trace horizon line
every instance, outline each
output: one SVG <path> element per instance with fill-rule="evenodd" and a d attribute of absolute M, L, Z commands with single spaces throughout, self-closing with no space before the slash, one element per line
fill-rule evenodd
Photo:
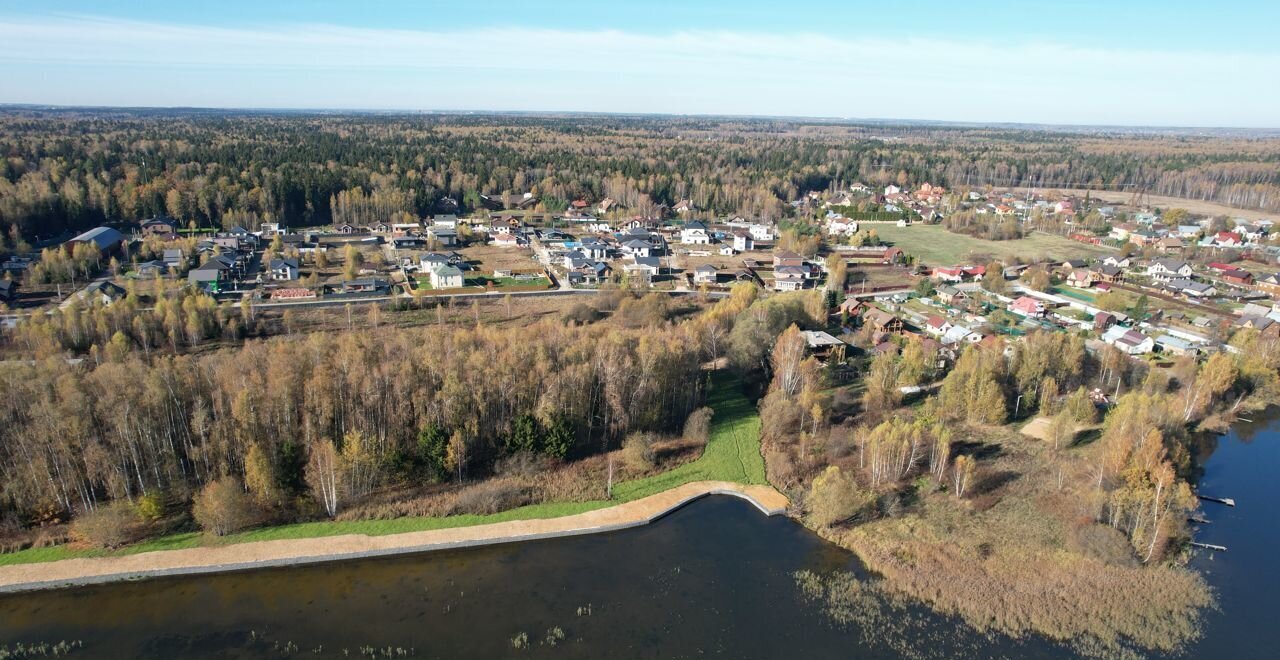
<path fill-rule="evenodd" d="M 830 115 L 792 115 L 778 114 L 617 111 L 560 109 L 554 110 L 523 110 L 467 108 L 433 108 L 266 106 L 132 105 L 69 104 L 0 101 L 0 111 L 19 109 L 35 110 L 126 111 L 185 111 L 259 113 L 311 113 L 367 115 L 378 114 L 493 115 L 577 116 L 584 117 L 650 117 L 803 121 L 834 123 L 902 125 L 931 125 L 947 127 L 992 127 L 1086 129 L 1102 130 L 1109 129 L 1163 131 L 1252 131 L 1275 132 L 1280 138 L 1280 126 L 1248 125 L 1117 124 L 1064 123 L 998 120 L 984 121 L 890 117 L 845 117 Z"/>

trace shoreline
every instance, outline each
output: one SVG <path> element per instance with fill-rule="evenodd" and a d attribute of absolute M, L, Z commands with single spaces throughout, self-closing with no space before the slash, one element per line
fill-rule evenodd
<path fill-rule="evenodd" d="M 715 481 L 690 482 L 647 497 L 596 510 L 554 518 L 521 520 L 378 536 L 358 534 L 251 542 L 230 545 L 157 551 L 121 556 L 67 559 L 48 562 L 0 566 L 0 594 L 7 594 L 181 575 L 196 575 L 359 559 L 610 532 L 649 524 L 692 502 L 711 495 L 726 495 L 746 500 L 767 516 L 784 515 L 789 500 L 771 486 Z"/>

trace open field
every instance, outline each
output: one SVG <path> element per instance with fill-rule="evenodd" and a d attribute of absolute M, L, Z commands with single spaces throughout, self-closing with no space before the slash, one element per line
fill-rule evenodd
<path fill-rule="evenodd" d="M 500 247 L 489 245 L 475 245 L 457 250 L 469 262 L 480 262 L 479 270 L 488 274 L 500 269 L 531 270 L 541 270 L 540 266 L 532 259 L 530 251 L 517 248 Z"/>
<path fill-rule="evenodd" d="M 461 515 L 438 517 L 411 517 L 371 520 L 305 522 L 250 530 L 212 540 L 218 546 L 249 542 L 324 537 L 355 534 L 374 536 L 454 528 L 522 520 L 535 520 L 580 514 L 652 496 L 693 482 L 710 481 L 767 486 L 759 438 L 759 417 L 755 407 L 740 390 L 733 378 L 724 372 L 716 372 L 707 404 L 714 409 L 711 433 L 703 453 L 698 459 L 667 472 L 616 484 L 613 489 L 613 499 L 582 502 L 551 502 L 526 506 L 490 515 Z M 198 533 L 189 532 L 152 539 L 115 551 L 77 549 L 64 546 L 34 548 L 0 555 L 0 566 L 92 557 L 115 557 L 155 551 L 197 548 L 210 543 L 210 538 Z"/>
<path fill-rule="evenodd" d="M 1064 237 L 1037 233 L 1022 239 L 1006 241 L 990 241 L 950 232 L 938 225 L 913 225 L 905 228 L 892 225 L 879 225 L 874 228 L 880 238 L 916 257 L 919 262 L 932 266 L 947 266 L 965 263 L 981 263 L 989 259 L 1033 261 L 1048 260 L 1058 261 L 1073 258 L 1085 258 L 1114 253 L 1110 249 L 1078 242 Z"/>
<path fill-rule="evenodd" d="M 1150 206 L 1162 209 L 1175 208 L 1183 208 L 1193 214 L 1210 216 L 1221 215 L 1233 218 L 1280 220 L 1280 214 L 1259 210 L 1235 208 L 1215 202 L 1154 195 L 1148 195 L 1147 199 Z M 1126 204 L 1133 195 L 1129 192 L 1107 191 L 1076 189 L 1057 189 L 1064 193 L 1082 196 L 1087 193 L 1094 199 L 1098 199 L 1117 204 Z M 1027 191 L 1026 187 L 1016 190 Z M 1044 192 L 1045 189 L 1041 188 L 1037 191 Z"/>

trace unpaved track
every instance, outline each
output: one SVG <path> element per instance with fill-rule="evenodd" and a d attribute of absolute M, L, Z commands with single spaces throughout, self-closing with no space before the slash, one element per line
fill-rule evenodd
<path fill-rule="evenodd" d="M 143 553 L 112 557 L 82 558 L 40 563 L 0 566 L 0 593 L 43 589 L 173 575 L 209 573 L 380 556 L 613 531 L 647 524 L 695 499 L 714 494 L 726 494 L 746 499 L 768 516 L 783 514 L 789 501 L 773 487 L 710 481 L 689 483 L 649 497 L 598 510 L 556 518 L 502 522 L 483 525 L 378 536 L 350 535 L 267 541 Z"/>

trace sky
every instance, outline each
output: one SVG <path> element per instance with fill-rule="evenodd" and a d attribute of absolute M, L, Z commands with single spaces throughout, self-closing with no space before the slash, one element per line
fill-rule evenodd
<path fill-rule="evenodd" d="M 593 112 L 835 117 L 844 118 L 1147 126 L 1280 127 L 1280 1 L 1227 0 L 1211 3 L 1177 0 L 960 1 L 918 0 L 909 3 L 799 0 L 713 2 L 654 0 L 440 2 L 436 1 L 222 0 L 215 2 L 76 0 L 0 1 L 0 103 L 172 107 Z"/>

